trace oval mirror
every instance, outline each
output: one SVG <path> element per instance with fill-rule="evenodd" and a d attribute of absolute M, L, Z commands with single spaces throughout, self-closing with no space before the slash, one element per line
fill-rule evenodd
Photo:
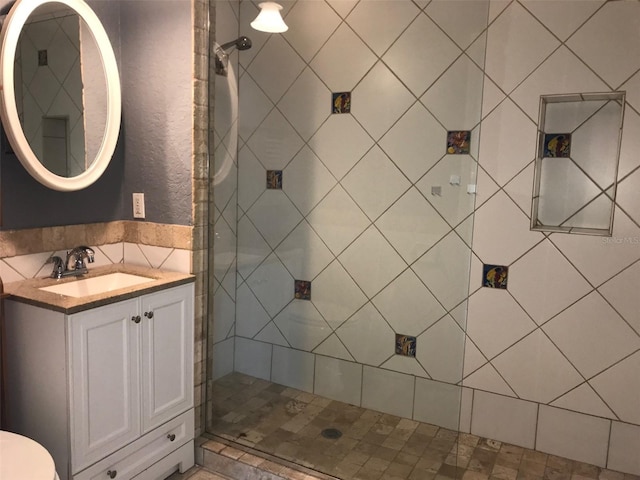
<path fill-rule="evenodd" d="M 83 189 L 95 182 L 108 166 L 118 139 L 121 116 L 121 96 L 119 76 L 115 56 L 107 35 L 97 16 L 83 0 L 16 0 L 3 25 L 0 35 L 0 113 L 8 139 L 16 155 L 27 171 L 39 182 L 50 188 L 61 191 L 71 191 Z"/>

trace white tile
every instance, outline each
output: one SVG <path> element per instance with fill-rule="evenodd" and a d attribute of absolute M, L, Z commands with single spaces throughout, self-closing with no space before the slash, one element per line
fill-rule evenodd
<path fill-rule="evenodd" d="M 253 273 L 248 279 L 247 283 L 262 305 L 271 316 L 275 316 L 282 308 L 294 298 L 294 280 L 276 256 L 272 254 Z"/>
<path fill-rule="evenodd" d="M 333 334 L 320 344 L 320 345 L 314 349 L 313 353 L 329 357 L 336 358 L 349 361 L 354 361 L 354 359 L 340 340 L 336 334 Z"/>
<path fill-rule="evenodd" d="M 269 170 L 280 170 L 284 168 L 300 149 L 303 145 L 303 141 L 283 115 L 279 111 L 274 109 L 266 118 L 264 122 L 260 125 L 248 141 L 247 144 L 265 168 Z"/>
<path fill-rule="evenodd" d="M 246 215 L 238 221 L 237 253 L 238 265 L 238 272 L 245 280 L 271 252 L 271 249 L 259 232 Z"/>
<path fill-rule="evenodd" d="M 523 257 L 510 266 L 508 289 L 518 302 L 527 312 L 536 323 L 542 324 L 589 292 L 591 287 L 578 272 L 554 246 L 551 242 L 545 240 L 536 246 Z M 540 283 L 541 278 L 546 280 Z"/>
<path fill-rule="evenodd" d="M 580 26 L 603 4 L 605 0 L 574 0 L 567 2 L 543 2 L 535 0 L 523 0 L 521 3 L 561 40 L 566 40 Z"/>
<path fill-rule="evenodd" d="M 486 358 L 478 348 L 471 340 L 468 336 L 465 340 L 464 365 L 463 368 L 463 376 L 466 377 L 477 370 L 488 362 Z"/>
<path fill-rule="evenodd" d="M 609 90 L 606 84 L 599 78 L 582 62 L 564 46 L 556 51 L 511 94 L 510 98 L 516 102 L 529 116 L 532 120 L 537 121 L 539 108 L 540 95 L 585 92 L 600 92 Z M 561 2 L 557 5 L 565 5 L 581 2 Z M 546 4 L 548 2 L 532 1 L 532 4 Z"/>
<path fill-rule="evenodd" d="M 314 394 L 353 405 L 359 405 L 361 399 L 362 377 L 362 365 L 333 358 L 321 356 L 317 356 L 315 367 Z"/>
<path fill-rule="evenodd" d="M 151 267 L 149 262 L 142 252 L 139 246 L 136 244 L 125 242 L 124 245 L 124 249 L 123 262 L 129 264 L 138 265 L 147 267 Z"/>
<path fill-rule="evenodd" d="M 236 257 L 236 248 L 237 238 L 223 217 L 219 217 L 214 227 L 214 275 L 220 282 L 233 263 Z M 147 251 L 143 249 L 143 253 L 147 254 Z M 147 258 L 151 261 L 153 258 Z"/>
<path fill-rule="evenodd" d="M 380 146 L 400 169 L 412 182 L 416 181 L 434 165 L 445 154 L 446 142 L 446 131 L 442 126 L 425 108 L 421 103 L 417 102 L 410 108 L 379 142 Z"/>
<path fill-rule="evenodd" d="M 50 257 L 52 253 L 46 252 L 33 254 L 21 255 L 10 257 L 5 257 L 4 260 L 9 266 L 26 278 L 33 278 L 38 274 L 45 264 L 45 263 Z M 53 267 L 49 268 L 44 268 L 46 274 L 53 270 Z M 62 256 L 63 261 L 66 259 Z"/>
<path fill-rule="evenodd" d="M 504 190 L 507 194 L 526 215 L 530 219 L 532 203 L 532 195 L 534 172 L 534 162 L 532 162 L 508 183 L 504 186 Z"/>
<path fill-rule="evenodd" d="M 275 252 L 295 279 L 311 281 L 334 259 L 333 255 L 305 220 L 303 220 L 288 236 L 277 248 Z"/>
<path fill-rule="evenodd" d="M 622 319 L 599 294 L 594 292 L 573 305 L 543 326 L 545 332 L 584 376 L 590 378 L 634 351 L 640 348 L 640 337 Z"/>
<path fill-rule="evenodd" d="M 190 250 L 182 249 L 173 249 L 165 261 L 161 264 L 160 268 L 164 270 L 174 271 L 188 274 L 192 272 L 192 266 L 191 261 L 192 259 Z"/>
<path fill-rule="evenodd" d="M 320 274 L 314 281 L 312 285 L 313 291 L 312 298 L 312 302 L 333 329 L 337 328 L 358 309 L 367 302 L 367 298 L 340 264 L 338 261 L 334 261 L 331 265 Z"/>
<path fill-rule="evenodd" d="M 273 346 L 273 362 L 271 380 L 272 382 L 307 392 L 313 392 L 313 382 L 315 355 L 308 353 L 278 346 Z"/>
<path fill-rule="evenodd" d="M 234 371 L 266 380 L 271 380 L 271 367 L 272 345 L 242 338 L 243 337 L 235 337 L 234 362 Z"/>
<path fill-rule="evenodd" d="M 553 406 L 596 416 L 608 418 L 616 418 L 613 413 L 588 383 L 584 383 L 553 402 L 550 404 Z"/>
<path fill-rule="evenodd" d="M 246 212 L 266 189 L 266 170 L 247 146 L 240 150 L 239 155 L 238 204 Z"/>
<path fill-rule="evenodd" d="M 356 5 L 358 2 L 358 0 L 327 0 L 327 3 L 333 7 L 338 13 L 342 18 L 347 18 L 346 17 Z"/>
<path fill-rule="evenodd" d="M 273 249 L 292 231 L 302 218 L 299 212 L 283 192 L 276 190 L 270 190 L 260 197 L 247 213 L 252 222 Z"/>
<path fill-rule="evenodd" d="M 368 1 L 360 2 L 351 12 L 348 17 L 348 23 L 376 54 L 382 55 L 416 16 L 419 12 L 418 8 L 411 2 L 399 2 L 391 0 L 381 0 L 377 1 Z"/>
<path fill-rule="evenodd" d="M 364 366 L 363 371 L 362 407 L 406 418 L 411 418 L 414 396 L 414 377 L 381 369 Z"/>
<path fill-rule="evenodd" d="M 237 170 L 235 161 L 236 151 L 232 154 L 225 145 L 220 145 L 215 151 L 214 155 L 213 176 L 213 183 L 215 187 L 213 196 L 215 205 L 222 210 L 229 202 L 237 190 Z"/>
<path fill-rule="evenodd" d="M 622 208 L 637 222 L 640 220 L 640 195 L 637 186 L 640 181 L 640 170 L 636 170 L 622 181 L 618 186 L 616 199 L 616 203 Z"/>
<path fill-rule="evenodd" d="M 325 165 L 337 179 L 341 179 L 364 155 L 373 145 L 373 140 L 354 119 L 351 115 L 341 114 L 331 115 L 309 142 L 310 146 Z"/>
<path fill-rule="evenodd" d="M 625 110 L 623 125 L 623 131 L 620 152 L 620 156 L 618 168 L 618 180 L 623 178 L 640 165 L 640 157 L 634 153 L 640 149 L 640 138 L 634 135 L 630 135 L 625 132 L 636 131 L 640 128 L 640 116 L 632 109 L 627 107 Z M 627 102 L 630 99 L 629 94 L 627 94 Z M 640 74 L 636 77 L 640 80 Z M 640 103 L 637 105 L 640 107 Z"/>
<path fill-rule="evenodd" d="M 388 50 L 383 59 L 389 66 L 417 97 L 422 95 L 461 53 L 460 49 L 438 28 L 434 22 L 425 15 L 420 15 L 406 30 L 394 45 Z"/>
<path fill-rule="evenodd" d="M 480 164 L 499 185 L 503 186 L 535 158 L 536 140 L 536 124 L 522 113 L 511 100 L 505 100 L 482 122 L 482 134 L 480 140 Z"/>
<path fill-rule="evenodd" d="M 448 312 L 460 326 L 466 331 L 467 317 L 467 302 L 466 300 L 455 307 Z"/>
<path fill-rule="evenodd" d="M 357 35 L 344 23 L 343 23 L 325 44 L 311 62 L 311 67 L 333 92 L 351 91 L 376 61 L 376 57 Z M 341 52 L 337 56 L 336 52 Z"/>
<path fill-rule="evenodd" d="M 476 209 L 484 203 L 496 193 L 500 188 L 490 176 L 485 171 L 482 166 L 478 166 L 476 174 L 476 182 L 475 207 Z M 530 190 L 527 194 L 529 198 L 529 205 L 531 201 L 531 194 Z M 509 183 L 505 189 L 506 190 L 511 183 Z M 524 211 L 530 210 L 530 205 L 529 209 Z"/>
<path fill-rule="evenodd" d="M 620 420 L 635 424 L 640 424 L 640 409 L 637 408 L 640 403 L 640 377 L 638 373 L 640 370 L 640 351 L 636 353 L 589 381 L 591 385 L 607 404 L 618 416 Z"/>
<path fill-rule="evenodd" d="M 640 284 L 640 263 L 636 263 L 619 274 L 600 287 L 598 290 L 624 319 L 628 322 L 631 327 L 640 335 L 640 296 L 638 296 L 636 286 Z"/>
<path fill-rule="evenodd" d="M 245 283 L 240 286 L 237 291 L 236 314 L 236 326 L 235 335 L 252 338 L 270 321 L 270 317 Z"/>
<path fill-rule="evenodd" d="M 607 451 L 610 425 L 611 421 L 542 405 L 540 405 L 536 443 L 536 449 L 545 452 L 602 467 L 606 466 Z"/>
<path fill-rule="evenodd" d="M 26 278 L 13 268 L 8 265 L 4 260 L 0 260 L 0 278 L 2 278 L 4 283 L 8 283 L 12 282 L 21 281 Z"/>
<path fill-rule="evenodd" d="M 285 347 L 289 347 L 290 345 L 272 321 L 271 321 L 255 336 L 255 340 L 267 343 L 268 344 L 279 345 Z"/>
<path fill-rule="evenodd" d="M 381 364 L 394 354 L 395 348 L 395 335 L 393 331 L 371 304 L 367 304 L 340 327 L 336 331 L 337 335 L 357 362 L 376 366 Z"/>
<path fill-rule="evenodd" d="M 482 110 L 481 110 L 483 118 L 485 118 L 490 114 L 491 114 L 496 107 L 505 100 L 506 96 L 504 92 L 487 76 L 485 75 L 483 87 Z"/>
<path fill-rule="evenodd" d="M 473 401 L 473 389 L 467 388 L 462 388 L 461 404 L 459 425 L 458 429 L 460 432 L 469 433 L 471 432 L 471 424 Z"/>
<path fill-rule="evenodd" d="M 640 110 L 640 74 L 636 73 L 620 87 L 620 90 L 626 91 L 626 101 L 637 110 Z"/>
<path fill-rule="evenodd" d="M 477 164 L 470 155 L 448 155 L 435 165 L 416 185 L 421 192 L 451 226 L 456 226 L 464 219 L 472 213 L 474 208 L 474 195 L 467 194 L 467 186 L 476 183 L 476 176 Z M 437 195 L 432 194 L 432 187 L 440 187 L 441 193 Z M 459 177 L 459 184 L 451 181 L 452 176 Z"/>
<path fill-rule="evenodd" d="M 496 369 L 489 363 L 487 363 L 467 377 L 463 381 L 464 386 L 484 391 L 512 397 L 516 396 L 512 389 L 498 373 Z"/>
<path fill-rule="evenodd" d="M 635 41 L 637 34 L 637 26 L 640 19 L 640 12 L 635 4 L 631 2 L 612 2 L 606 4 L 579 29 L 567 42 L 568 46 L 614 89 L 618 87 L 640 68 L 640 48 Z M 621 61 L 620 52 L 625 52 L 624 61 Z"/>
<path fill-rule="evenodd" d="M 443 239 L 412 265 L 412 269 L 425 284 L 441 304 L 447 309 L 453 308 L 465 299 L 468 294 L 468 287 L 470 250 L 456 234 L 452 232 Z"/>
<path fill-rule="evenodd" d="M 283 190 L 303 215 L 307 215 L 319 202 L 336 184 L 336 180 L 316 155 L 311 151 L 309 147 L 305 145 L 283 172 Z"/>
<path fill-rule="evenodd" d="M 490 1 L 486 0 L 477 1 L 475 0 L 466 0 L 451 2 L 444 0 L 434 0 L 428 5 L 425 11 L 462 49 L 466 49 L 477 36 L 483 31 L 487 24 Z"/>
<path fill-rule="evenodd" d="M 429 374 L 432 379 L 455 384 L 462 380 L 464 352 L 464 333 L 459 326 L 450 316 L 446 316 L 417 337 L 416 348 L 416 357 Z"/>
<path fill-rule="evenodd" d="M 611 434 L 607 466 L 608 469 L 629 473 L 633 475 L 640 475 L 640 457 L 637 452 L 640 452 L 640 426 L 626 424 L 618 422 L 612 422 Z"/>
<path fill-rule="evenodd" d="M 274 318 L 274 322 L 292 347 L 300 350 L 311 351 L 332 333 L 331 329 L 316 309 L 311 302 L 303 300 L 295 300 L 290 303 Z"/>
<path fill-rule="evenodd" d="M 302 57 L 306 62 L 310 61 L 340 23 L 341 19 L 327 3 L 323 2 L 306 2 L 296 2 L 287 15 L 286 23 L 289 27 L 288 31 L 282 35 Z"/>
<path fill-rule="evenodd" d="M 582 378 L 558 350 L 540 330 L 537 330 L 494 359 L 492 363 L 501 375 L 521 398 L 542 403 L 550 402 L 573 388 L 582 382 Z"/>
<path fill-rule="evenodd" d="M 343 179 L 341 184 L 372 221 L 376 219 L 398 199 L 410 186 L 408 181 L 380 148 L 375 145 L 364 157 Z"/>
<path fill-rule="evenodd" d="M 248 140 L 274 106 L 273 102 L 269 99 L 258 85 L 247 73 L 240 77 L 238 90 L 243 92 L 238 97 L 238 108 L 240 120 L 238 127 L 238 133 L 241 139 Z M 256 45 L 252 46 L 255 50 Z"/>
<path fill-rule="evenodd" d="M 286 41 L 280 35 L 271 35 L 265 44 L 248 67 L 247 71 L 254 80 L 273 102 L 277 102 L 298 76 L 304 68 L 304 62 Z M 279 72 L 275 76 L 273 72 Z"/>
<path fill-rule="evenodd" d="M 510 295 L 502 289 L 486 288 L 481 288 L 470 297 L 467 324 L 467 333 L 473 341 L 487 358 L 490 359 L 497 355 L 535 329 L 536 326 L 526 313 Z M 509 276 L 510 282 L 512 272 Z"/>
<path fill-rule="evenodd" d="M 534 448 L 535 442 L 537 414 L 538 407 L 535 403 L 479 391 L 475 391 L 472 415 L 471 433 L 480 436 L 514 444 L 528 448 Z"/>
<path fill-rule="evenodd" d="M 339 254 L 369 226 L 370 222 L 366 216 L 339 184 L 310 212 L 306 219 L 335 255 Z"/>
<path fill-rule="evenodd" d="M 489 28 L 485 71 L 504 91 L 508 93 L 540 64 L 560 43 L 518 3 L 512 3 Z M 510 68 L 505 68 L 506 64 Z"/>
<path fill-rule="evenodd" d="M 211 380 L 215 381 L 234 371 L 234 344 L 235 340 L 234 338 L 230 338 L 213 346 L 212 361 L 212 376 Z"/>
<path fill-rule="evenodd" d="M 123 242 L 117 242 L 119 243 L 101 245 L 97 248 L 102 252 L 104 257 L 106 257 L 106 261 L 110 263 L 122 263 L 123 259 Z"/>
<path fill-rule="evenodd" d="M 406 268 L 406 264 L 402 259 L 393 249 L 375 227 L 371 226 L 344 251 L 339 257 L 340 262 L 367 296 L 371 298 L 381 290 Z"/>
<path fill-rule="evenodd" d="M 407 334 L 412 336 L 416 336 L 445 315 L 446 311 L 413 272 L 409 268 L 377 295 L 373 298 L 373 303 L 397 333 Z"/>
<path fill-rule="evenodd" d="M 390 128 L 409 108 L 415 101 L 413 96 L 384 63 L 378 62 L 368 73 L 352 92 L 352 104 L 351 111 L 353 115 L 362 125 L 369 134 L 376 140 L 380 139 Z"/>
<path fill-rule="evenodd" d="M 213 324 L 213 330 L 212 334 L 213 342 L 219 342 L 234 335 L 235 311 L 235 303 L 223 289 L 218 289 L 214 296 L 214 312 L 213 312 L 215 320 Z"/>
<path fill-rule="evenodd" d="M 583 235 L 554 234 L 550 237 L 552 241 L 578 270 L 585 276 L 590 283 L 596 286 L 603 283 L 640 258 L 640 250 L 636 245 L 640 236 L 640 230 L 620 209 L 616 209 L 614 216 L 614 225 L 612 237 L 587 236 Z"/>
<path fill-rule="evenodd" d="M 401 355 L 394 355 L 380 366 L 385 369 L 416 376 L 424 378 L 429 378 L 429 375 L 415 358 Z"/>
<path fill-rule="evenodd" d="M 461 56 L 447 70 L 427 91 L 420 100 L 429 110 L 444 126 L 448 130 L 471 130 L 480 122 L 482 102 L 481 93 L 483 89 L 484 73 L 467 56 Z"/>
<path fill-rule="evenodd" d="M 456 431 L 458 430 L 462 388 L 458 386 L 426 379 L 417 378 L 415 388 L 415 404 L 412 418 L 415 420 L 436 425 Z"/>
<path fill-rule="evenodd" d="M 298 133 L 307 142 L 331 113 L 329 107 L 331 93 L 312 70 L 307 67 L 302 73 L 283 97 L 278 104 L 280 110 Z M 322 2 L 298 2 L 298 4 L 312 4 L 327 5 Z M 316 21 L 310 25 L 317 25 Z"/>
<path fill-rule="evenodd" d="M 474 222 L 474 253 L 485 263 L 500 265 L 508 265 L 544 238 L 540 232 L 533 232 L 529 230 L 529 219 L 503 192 L 499 192 L 476 211 Z M 495 232 L 501 232 L 497 236 Z"/>

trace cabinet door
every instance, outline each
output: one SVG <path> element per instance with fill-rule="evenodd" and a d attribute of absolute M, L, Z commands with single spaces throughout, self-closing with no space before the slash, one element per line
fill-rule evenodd
<path fill-rule="evenodd" d="M 142 382 L 143 396 L 142 409 L 144 433 L 148 431 L 192 407 L 193 403 L 193 347 L 194 343 L 193 322 L 193 312 L 194 294 L 193 283 L 147 295 L 142 297 Z"/>
<path fill-rule="evenodd" d="M 70 410 L 72 443 L 72 469 L 74 473 L 102 458 L 138 437 L 140 433 L 140 369 L 139 360 L 140 324 L 133 322 L 138 313 L 138 299 L 132 299 L 69 316 L 70 340 Z"/>

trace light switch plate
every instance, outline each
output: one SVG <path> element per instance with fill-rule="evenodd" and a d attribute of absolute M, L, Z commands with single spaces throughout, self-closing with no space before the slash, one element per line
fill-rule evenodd
<path fill-rule="evenodd" d="M 145 218 L 145 212 L 144 193 L 133 193 L 133 217 L 143 219 Z"/>

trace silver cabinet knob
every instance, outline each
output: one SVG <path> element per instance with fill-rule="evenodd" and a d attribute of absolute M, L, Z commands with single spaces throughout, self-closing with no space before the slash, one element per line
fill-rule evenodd
<path fill-rule="evenodd" d="M 117 474 L 117 471 L 115 470 L 110 470 L 107 472 L 107 476 L 111 479 L 112 479 L 116 478 Z"/>

